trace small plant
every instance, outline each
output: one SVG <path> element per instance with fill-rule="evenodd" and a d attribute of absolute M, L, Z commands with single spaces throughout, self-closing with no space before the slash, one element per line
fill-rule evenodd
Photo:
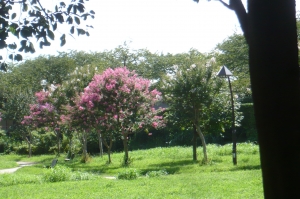
<path fill-rule="evenodd" d="M 50 169 L 44 174 L 43 178 L 45 182 L 55 182 L 66 181 L 71 180 L 71 169 L 69 168 L 57 165 L 56 167 Z"/>
<path fill-rule="evenodd" d="M 136 179 L 137 179 L 139 175 L 140 175 L 138 171 L 134 169 L 135 170 L 131 169 L 129 170 L 124 171 L 126 172 L 122 172 L 118 174 L 117 179 L 131 180 Z"/>
<path fill-rule="evenodd" d="M 126 158 L 124 155 L 123 158 L 121 161 L 121 166 L 124 167 L 128 167 L 133 164 L 133 161 L 134 159 L 130 157 L 129 156 L 126 162 Z"/>
<path fill-rule="evenodd" d="M 77 172 L 72 173 L 71 178 L 71 180 L 76 181 L 86 180 L 90 180 L 92 176 L 89 174 L 90 173 L 75 171 Z"/>
<path fill-rule="evenodd" d="M 163 170 L 155 171 L 149 171 L 146 173 L 146 177 L 152 178 L 153 177 L 158 177 L 164 175 L 168 175 L 168 173 L 164 168 Z"/>
<path fill-rule="evenodd" d="M 80 162 L 83 163 L 87 163 L 91 162 L 92 158 L 88 153 L 86 157 L 83 156 L 85 155 L 82 155 Z"/>

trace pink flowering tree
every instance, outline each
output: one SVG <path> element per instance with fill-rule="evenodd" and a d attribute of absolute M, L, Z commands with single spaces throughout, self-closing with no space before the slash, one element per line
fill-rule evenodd
<path fill-rule="evenodd" d="M 36 99 L 36 103 L 30 105 L 30 113 L 28 116 L 24 116 L 24 120 L 21 123 L 21 124 L 35 128 L 40 128 L 45 127 L 46 131 L 47 130 L 49 129 L 54 131 L 56 135 L 57 139 L 57 141 L 58 155 L 60 152 L 60 137 L 61 137 L 59 125 L 60 121 L 60 117 L 58 112 L 58 108 L 54 105 L 55 101 L 51 94 L 51 91 L 41 91 L 36 93 L 35 92 Z"/>
<path fill-rule="evenodd" d="M 129 71 L 126 67 L 120 67 L 118 68 L 105 70 L 102 74 L 95 75 L 89 86 L 85 88 L 84 92 L 81 96 L 80 107 L 91 112 L 95 115 L 95 127 L 99 131 L 103 132 L 104 137 L 109 138 L 104 140 L 110 140 L 109 144 L 105 141 L 103 142 L 109 150 L 111 148 L 112 140 L 120 137 L 123 141 L 125 155 L 124 158 L 124 163 L 128 165 L 128 135 L 139 132 L 151 127 L 157 129 L 164 126 L 164 121 L 161 115 L 163 111 L 162 107 L 155 109 L 154 106 L 160 98 L 161 93 L 156 90 L 150 90 L 150 81 L 140 77 L 133 71 Z"/>
<path fill-rule="evenodd" d="M 60 116 L 62 125 L 68 125 L 70 130 L 75 130 L 78 134 L 80 138 L 82 145 L 83 157 L 82 161 L 86 163 L 88 159 L 87 146 L 87 140 L 90 132 L 93 128 L 95 121 L 93 111 L 88 111 L 80 105 L 80 96 L 77 96 L 75 100 L 74 101 L 75 105 L 69 105 L 65 106 L 65 113 Z"/>

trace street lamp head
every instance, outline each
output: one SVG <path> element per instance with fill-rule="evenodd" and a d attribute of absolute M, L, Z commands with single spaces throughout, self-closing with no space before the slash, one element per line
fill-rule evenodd
<path fill-rule="evenodd" d="M 226 78 L 230 76 L 234 76 L 233 75 L 229 69 L 225 66 L 222 66 L 220 70 L 217 74 L 217 76 L 221 77 Z"/>
<path fill-rule="evenodd" d="M 44 79 L 40 81 L 42 82 L 40 83 L 43 88 L 44 92 L 47 84 L 47 80 Z"/>

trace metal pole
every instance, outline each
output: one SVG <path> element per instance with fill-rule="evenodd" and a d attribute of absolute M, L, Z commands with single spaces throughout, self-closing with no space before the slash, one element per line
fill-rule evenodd
<path fill-rule="evenodd" d="M 235 126 L 235 121 L 234 106 L 233 95 L 230 79 L 229 75 L 228 78 L 229 86 L 231 97 L 232 113 L 232 138 L 233 144 L 232 148 L 233 164 L 236 165 L 237 165 L 237 161 L 236 144 L 237 140 Z"/>

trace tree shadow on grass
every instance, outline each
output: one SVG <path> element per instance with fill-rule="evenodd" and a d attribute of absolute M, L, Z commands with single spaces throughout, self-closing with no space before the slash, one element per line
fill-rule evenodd
<path fill-rule="evenodd" d="M 141 172 L 143 174 L 145 174 L 150 171 L 166 170 L 169 174 L 173 174 L 178 173 L 183 166 L 191 165 L 195 164 L 199 164 L 199 162 L 198 161 L 188 160 L 182 160 L 178 161 L 171 161 L 165 162 L 158 164 L 150 164 L 147 169 L 142 169 Z"/>
<path fill-rule="evenodd" d="M 234 171 L 247 170 L 259 170 L 261 169 L 261 165 L 243 165 L 241 166 L 236 166 L 230 169 L 230 171 Z"/>

